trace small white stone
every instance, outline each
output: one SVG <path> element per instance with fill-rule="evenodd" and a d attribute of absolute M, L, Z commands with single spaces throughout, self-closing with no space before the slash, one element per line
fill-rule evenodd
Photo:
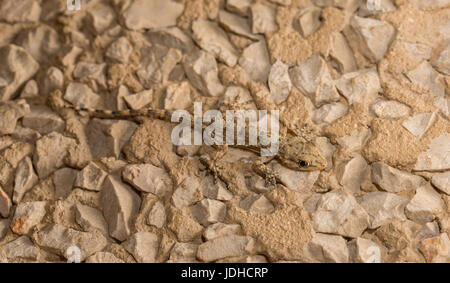
<path fill-rule="evenodd" d="M 337 169 L 336 175 L 337 179 L 344 189 L 353 194 L 360 192 L 360 188 L 365 179 L 369 176 L 370 172 L 370 168 L 365 159 L 359 154 L 350 160 L 340 165 Z"/>
<path fill-rule="evenodd" d="M 222 222 L 226 215 L 226 206 L 223 202 L 215 200 L 208 199 L 204 199 L 191 207 L 192 214 L 197 221 L 201 224 L 205 226 L 218 222 Z"/>
<path fill-rule="evenodd" d="M 377 71 L 375 68 L 371 68 L 345 74 L 340 78 L 336 82 L 336 86 L 338 90 L 347 100 L 350 105 L 354 103 L 361 103 L 370 104 L 371 102 L 382 89 Z"/>
<path fill-rule="evenodd" d="M 276 11 L 272 8 L 268 6 L 262 4 L 256 3 L 257 4 L 252 4 L 250 8 L 252 25 L 252 32 L 255 34 L 261 33 L 262 34 L 270 32 L 274 32 L 278 30 L 278 26 L 276 22 Z"/>
<path fill-rule="evenodd" d="M 450 171 L 449 171 L 442 173 L 438 173 L 434 174 L 431 180 L 432 183 L 436 188 L 445 193 L 448 195 L 450 195 Z"/>
<path fill-rule="evenodd" d="M 33 186 L 37 184 L 38 178 L 34 171 L 32 163 L 31 158 L 27 156 L 19 163 L 15 176 L 14 187 L 13 201 L 16 205 L 21 201 L 26 192 L 30 190 Z"/>
<path fill-rule="evenodd" d="M 279 60 L 277 60 L 274 65 L 272 65 L 269 75 L 268 80 L 270 91 L 270 96 L 271 100 L 277 104 L 284 102 L 288 97 L 291 91 L 292 85 L 288 70 L 290 68 L 285 64 Z"/>
<path fill-rule="evenodd" d="M 308 246 L 309 252 L 314 259 L 320 262 L 329 263 L 347 263 L 349 260 L 349 252 L 347 247 L 347 243 L 343 237 L 334 235 L 329 235 L 320 233 L 316 233 L 310 242 Z"/>
<path fill-rule="evenodd" d="M 227 0 L 226 3 L 226 9 L 230 11 L 231 12 L 238 14 L 242 16 L 247 16 L 249 12 L 249 9 L 252 3 L 252 0 Z"/>
<path fill-rule="evenodd" d="M 166 224 L 166 214 L 164 206 L 162 202 L 161 201 L 157 201 L 153 206 L 149 213 L 147 220 L 147 223 L 154 226 L 158 228 L 163 228 Z"/>
<path fill-rule="evenodd" d="M 421 153 L 419 156 L 416 164 L 414 170 L 422 171 L 433 171 L 446 170 L 450 169 L 450 134 L 444 134 L 432 140 L 427 151 Z"/>
<path fill-rule="evenodd" d="M 409 118 L 402 123 L 402 126 L 405 128 L 415 136 L 418 137 L 422 137 L 433 124 L 435 121 L 437 117 L 436 113 L 432 112 L 434 113 L 424 113 L 418 114 Z"/>
<path fill-rule="evenodd" d="M 360 131 L 356 130 L 355 130 L 349 135 L 344 136 L 340 138 L 336 138 L 337 143 L 344 148 L 349 151 L 356 151 L 362 149 L 365 145 L 371 136 L 372 134 L 370 128 L 365 128 Z"/>
<path fill-rule="evenodd" d="M 166 96 L 164 100 L 164 109 L 169 110 L 188 109 L 192 104 L 191 95 L 191 91 L 188 82 L 184 81 L 178 84 L 172 84 L 168 86 L 166 92 Z"/>
<path fill-rule="evenodd" d="M 249 213 L 258 214 L 269 214 L 274 213 L 275 209 L 273 205 L 264 195 L 256 194 L 251 194 L 240 202 L 240 207 L 249 212 Z"/>
<path fill-rule="evenodd" d="M 70 102 L 75 106 L 83 107 L 88 108 L 98 108 L 101 98 L 98 94 L 94 93 L 87 85 L 79 83 L 74 83 L 70 82 L 68 86 L 65 93 L 64 98 L 65 99 Z"/>
<path fill-rule="evenodd" d="M 370 219 L 369 229 L 375 229 L 383 225 L 389 224 L 394 221 L 402 221 L 406 219 L 404 212 L 405 206 L 408 204 L 409 200 L 405 198 L 397 196 L 396 194 L 384 192 L 371 192 L 363 195 L 363 196 L 357 199 L 359 203 L 369 215 Z"/>
<path fill-rule="evenodd" d="M 165 170 L 161 168 L 154 166 L 150 164 L 137 164 L 133 165 L 127 165 L 124 169 L 122 175 L 124 180 L 130 184 L 137 189 L 144 192 L 151 193 L 158 195 L 164 194 L 171 186 L 171 180 L 169 176 Z"/>
<path fill-rule="evenodd" d="M 185 207 L 189 206 L 195 203 L 198 191 L 200 186 L 200 182 L 198 178 L 194 177 L 188 177 L 176 188 L 172 196 L 172 202 L 175 207 L 181 209 Z"/>
<path fill-rule="evenodd" d="M 401 103 L 396 101 L 392 101 L 382 100 L 372 105 L 372 111 L 374 111 L 377 116 L 378 117 L 384 119 L 396 120 L 408 115 L 411 109 L 411 108 Z"/>
<path fill-rule="evenodd" d="M 252 80 L 265 83 L 267 82 L 269 74 L 271 67 L 269 55 L 266 44 L 266 40 L 261 40 L 252 44 L 245 48 L 239 61 L 239 65 L 243 68 Z"/>
<path fill-rule="evenodd" d="M 243 233 L 241 226 L 238 224 L 236 224 L 214 223 L 206 228 L 203 234 L 203 237 L 208 241 L 214 240 L 214 239 L 231 235 L 242 235 Z"/>
<path fill-rule="evenodd" d="M 296 23 L 300 32 L 303 37 L 308 37 L 314 33 L 320 28 L 321 24 L 320 18 L 321 14 L 321 8 L 317 8 L 313 7 L 315 8 L 306 8 L 301 11 L 299 16 L 294 25 L 294 27 Z"/>
<path fill-rule="evenodd" d="M 396 169 L 385 164 L 381 162 L 376 162 L 372 164 L 372 181 L 382 189 L 385 191 L 395 193 L 400 192 L 406 190 L 414 190 L 424 185 L 426 182 L 422 177 L 414 175 L 410 173 Z"/>
<path fill-rule="evenodd" d="M 416 194 L 406 207 L 406 214 L 408 218 L 418 223 L 423 224 L 433 221 L 437 214 L 441 213 L 444 209 L 444 204 L 440 194 L 433 189 L 431 185 L 427 184 L 427 185 L 420 187 L 416 190 Z"/>
<path fill-rule="evenodd" d="M 130 109 L 137 110 L 142 109 L 146 106 L 151 103 L 153 96 L 153 91 L 151 90 L 146 90 L 138 93 L 125 96 L 123 98 Z"/>
<path fill-rule="evenodd" d="M 158 252 L 159 246 L 159 242 L 158 237 L 156 234 L 148 232 L 139 232 L 132 235 L 127 241 L 123 243 L 123 247 L 132 254 L 135 259 L 140 263 L 152 263 L 156 262 L 156 257 Z"/>
<path fill-rule="evenodd" d="M 255 240 L 248 236 L 229 235 L 229 236 L 220 237 L 210 241 L 205 242 L 198 247 L 197 258 L 205 262 L 212 262 L 221 259 L 229 257 L 235 257 L 245 255 L 251 253 L 254 249 L 255 244 Z"/>
<path fill-rule="evenodd" d="M 111 44 L 107 50 L 105 55 L 110 59 L 114 60 L 120 63 L 128 63 L 129 56 L 130 56 L 133 50 L 133 48 L 131 44 L 126 37 L 121 37 L 115 41 Z"/>
<path fill-rule="evenodd" d="M 315 124 L 327 124 L 331 123 L 340 118 L 344 116 L 348 113 L 348 106 L 343 103 L 339 102 L 335 102 L 335 103 L 326 104 L 322 106 L 318 109 L 313 112 L 312 115 L 312 119 Z"/>
<path fill-rule="evenodd" d="M 175 26 L 177 18 L 181 15 L 184 9 L 184 5 L 171 0 L 138 0 L 133 2 L 123 14 L 125 24 L 127 28 L 136 30 L 141 29 L 145 29 Z"/>
<path fill-rule="evenodd" d="M 357 237 L 359 238 L 354 239 L 348 243 L 348 247 L 350 256 L 352 262 L 357 263 L 381 263 L 382 261 L 381 248 L 374 242 L 363 238 Z"/>
<path fill-rule="evenodd" d="M 373 16 L 381 13 L 385 13 L 392 12 L 396 10 L 396 6 L 392 3 L 392 0 L 364 0 L 360 7 L 358 11 L 358 15 L 361 17 Z"/>
<path fill-rule="evenodd" d="M 329 53 L 331 60 L 331 65 L 336 65 L 337 70 L 343 74 L 351 72 L 355 72 L 358 68 L 356 62 L 353 52 L 348 43 L 346 39 L 341 32 L 333 32 L 330 37 L 331 42 L 330 53 Z"/>

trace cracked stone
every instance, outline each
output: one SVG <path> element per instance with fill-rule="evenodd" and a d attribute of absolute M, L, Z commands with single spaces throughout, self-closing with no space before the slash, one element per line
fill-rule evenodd
<path fill-rule="evenodd" d="M 387 22 L 369 18 L 362 18 L 355 15 L 350 22 L 350 28 L 346 34 L 349 39 L 350 40 L 358 43 L 359 51 L 370 60 L 375 63 L 382 59 L 387 51 L 395 35 L 395 28 Z"/>
<path fill-rule="evenodd" d="M 316 232 L 335 234 L 353 238 L 359 237 L 368 226 L 369 224 L 369 216 L 357 202 L 353 196 L 344 192 L 329 192 L 320 197 L 316 205 L 315 211 L 312 215 L 313 219 L 313 226 Z"/>
<path fill-rule="evenodd" d="M 318 55 L 313 55 L 306 60 L 302 65 L 292 68 L 289 73 L 295 86 L 312 100 L 315 106 L 318 107 L 326 103 L 338 101 L 340 97 L 336 89 L 328 68 L 326 62 Z"/>
<path fill-rule="evenodd" d="M 14 133 L 16 129 L 17 121 L 26 115 L 30 112 L 30 107 L 25 100 L 21 99 L 17 101 L 4 102 L 0 106 L 0 135 L 6 135 Z"/>
<path fill-rule="evenodd" d="M 255 194 L 251 194 L 240 202 L 240 207 L 249 212 L 249 213 L 258 214 L 269 214 L 274 213 L 275 209 L 272 203 L 263 195 Z"/>
<path fill-rule="evenodd" d="M 34 171 L 32 163 L 31 158 L 27 156 L 20 162 L 16 170 L 14 185 L 13 201 L 16 205 L 21 201 L 26 192 L 30 190 L 32 187 L 38 183 L 38 178 Z"/>
<path fill-rule="evenodd" d="M 437 116 L 435 112 L 431 113 L 424 113 L 418 114 L 409 118 L 402 123 L 402 126 L 405 128 L 416 137 L 420 137 L 424 135 L 427 131 L 434 123 L 436 120 Z"/>
<path fill-rule="evenodd" d="M 450 171 L 446 171 L 448 172 L 438 173 L 434 174 L 431 180 L 432 183 L 436 188 L 445 193 L 448 195 L 450 195 Z"/>
<path fill-rule="evenodd" d="M 208 199 L 204 199 L 191 207 L 191 212 L 194 218 L 201 224 L 205 226 L 218 222 L 222 222 L 226 215 L 226 205 L 222 202 L 215 200 Z"/>
<path fill-rule="evenodd" d="M 358 198 L 358 202 L 369 215 L 369 229 L 375 229 L 379 227 L 390 223 L 396 221 L 402 221 L 407 219 L 404 212 L 406 206 L 409 202 L 409 200 L 403 197 L 397 196 L 396 194 L 384 192 L 371 192 L 363 195 L 363 196 Z"/>
<path fill-rule="evenodd" d="M 153 206 L 149 213 L 147 220 L 147 224 L 155 226 L 158 228 L 163 228 L 166 224 L 166 214 L 164 206 L 162 202 L 158 201 L 153 205 Z"/>
<path fill-rule="evenodd" d="M 69 252 L 71 247 L 78 247 L 80 250 L 80 260 L 83 261 L 91 255 L 104 249 L 107 244 L 107 240 L 99 231 L 89 232 L 81 232 L 64 226 L 59 224 L 49 224 L 39 231 L 33 236 L 35 241 L 39 246 L 53 250 L 59 255 L 69 259 L 71 255 Z"/>
<path fill-rule="evenodd" d="M 43 179 L 47 177 L 56 170 L 60 168 L 64 165 L 64 160 L 68 153 L 68 149 L 76 144 L 75 140 L 64 136 L 55 132 L 53 132 L 43 137 L 36 142 L 36 148 L 35 152 L 33 156 L 33 164 L 34 164 L 39 177 Z"/>
<path fill-rule="evenodd" d="M 408 218 L 418 223 L 423 224 L 433 221 L 437 214 L 441 213 L 444 209 L 444 204 L 441 195 L 433 189 L 431 185 L 427 184 L 427 185 L 420 187 L 416 189 L 416 193 L 407 206 L 405 211 Z"/>
<path fill-rule="evenodd" d="M 225 31 L 219 27 L 216 23 L 210 21 L 204 20 L 197 20 L 192 24 L 193 38 L 202 49 L 214 55 L 218 60 L 223 62 L 232 68 L 237 62 L 239 54 L 235 48 L 230 42 L 228 37 Z"/>
<path fill-rule="evenodd" d="M 113 42 L 108 48 L 105 55 L 109 58 L 109 59 L 114 60 L 120 63 L 124 63 L 124 64 L 128 63 L 129 58 L 133 50 L 133 48 L 131 44 L 126 37 L 120 37 L 120 38 Z"/>
<path fill-rule="evenodd" d="M 159 247 L 159 242 L 158 237 L 156 234 L 148 232 L 139 232 L 132 235 L 127 241 L 123 243 L 123 247 L 132 254 L 135 259 L 140 263 L 155 263 Z"/>
<path fill-rule="evenodd" d="M 172 84 L 167 87 L 166 92 L 166 96 L 164 100 L 164 109 L 168 110 L 172 110 L 185 109 L 189 108 L 192 104 L 191 95 L 190 97 L 191 91 L 188 82 L 184 81 L 178 84 Z"/>
<path fill-rule="evenodd" d="M 35 106 L 31 107 L 31 112 L 24 116 L 22 120 L 22 126 L 35 130 L 41 134 L 44 135 L 48 134 L 52 132 L 57 132 L 62 133 L 65 128 L 65 122 L 56 114 L 47 107 L 38 105 L 40 106 Z"/>
<path fill-rule="evenodd" d="M 37 201 L 34 202 L 19 203 L 17 207 L 10 227 L 13 232 L 20 235 L 28 234 L 34 226 L 38 225 L 42 220 L 46 213 L 46 208 L 45 210 L 46 202 L 44 201 Z"/>
<path fill-rule="evenodd" d="M 73 186 L 73 185 L 78 174 L 78 171 L 70 168 L 63 168 L 54 172 L 53 177 L 53 182 L 55 189 L 55 197 L 58 199 L 65 199 L 72 192 Z"/>
<path fill-rule="evenodd" d="M 271 69 L 271 65 L 268 51 L 267 46 L 265 40 L 261 40 L 257 42 L 250 45 L 243 50 L 241 58 L 239 60 L 239 65 L 242 67 L 252 80 L 265 83 L 268 79 L 269 73 Z"/>
<path fill-rule="evenodd" d="M 200 50 L 196 50 L 188 55 L 185 59 L 183 64 L 185 72 L 188 78 L 192 85 L 198 89 L 204 94 L 210 96 L 217 96 L 223 93 L 224 88 L 220 81 L 218 77 L 218 69 L 216 61 L 214 57 L 210 54 L 206 52 Z"/>
<path fill-rule="evenodd" d="M 320 233 L 316 233 L 315 235 L 308 245 L 308 249 L 312 257 L 316 260 L 320 262 L 335 263 L 347 263 L 349 260 L 349 252 L 347 247 L 347 243 L 343 237 L 334 235 L 329 235 Z"/>
<path fill-rule="evenodd" d="M 272 67 L 271 67 L 268 79 L 268 82 L 270 90 L 270 99 L 277 104 L 284 102 L 288 97 L 292 88 L 292 83 L 288 71 L 290 67 L 279 60 L 278 59 Z"/>
<path fill-rule="evenodd" d="M 27 236 L 22 236 L 0 247 L 0 249 L 4 251 L 7 258 L 10 259 L 19 258 L 36 260 L 39 254 L 39 250 Z"/>
<path fill-rule="evenodd" d="M 133 191 L 129 186 L 121 182 L 121 181 L 118 177 L 110 175 L 105 180 L 101 191 L 100 202 L 106 222 L 108 223 L 109 235 L 120 241 L 126 240 L 131 234 L 131 228 L 132 222 L 139 210 L 141 204 L 141 200 L 138 194 Z"/>
<path fill-rule="evenodd" d="M 14 45 L 7 45 L 0 48 L 0 101 L 6 101 L 14 97 L 18 89 L 27 81 L 36 74 L 39 68 L 39 65 L 27 51 L 21 47 Z"/>
<path fill-rule="evenodd" d="M 261 4 L 257 3 L 251 5 L 250 10 L 250 18 L 252 22 L 252 32 L 255 34 L 262 34 L 270 32 L 274 32 L 278 30 L 278 26 L 276 22 L 276 11 L 272 8 L 268 6 Z"/>
<path fill-rule="evenodd" d="M 396 169 L 385 164 L 381 162 L 376 162 L 372 164 L 372 181 L 377 185 L 383 190 L 389 192 L 395 193 L 400 192 L 406 190 L 414 190 L 424 185 L 426 182 L 422 177 L 414 175 L 410 173 Z"/>
<path fill-rule="evenodd" d="M 352 262 L 357 263 L 382 263 L 381 250 L 379 245 L 374 242 L 370 240 L 358 237 L 358 238 L 354 239 L 348 243 L 349 254 Z"/>
<path fill-rule="evenodd" d="M 172 185 L 171 179 L 165 170 L 161 168 L 154 166 L 150 164 L 137 164 L 133 165 L 127 165 L 124 169 L 122 175 L 124 180 L 130 184 L 135 188 L 141 191 L 158 195 L 163 195 Z"/>
<path fill-rule="evenodd" d="M 450 134 L 444 134 L 432 140 L 427 151 L 421 153 L 418 158 L 414 170 L 423 171 L 433 171 L 446 170 L 450 169 Z"/>
<path fill-rule="evenodd" d="M 252 237 L 246 236 L 230 235 L 228 236 L 220 237 L 210 241 L 205 242 L 198 247 L 197 258 L 205 262 L 212 262 L 221 259 L 229 257 L 235 257 L 250 254 L 254 251 L 256 245 L 255 241 Z"/>
<path fill-rule="evenodd" d="M 135 30 L 167 27 L 176 25 L 177 18 L 183 13 L 184 5 L 171 0 L 135 0 L 123 14 L 125 24 L 127 28 Z"/>

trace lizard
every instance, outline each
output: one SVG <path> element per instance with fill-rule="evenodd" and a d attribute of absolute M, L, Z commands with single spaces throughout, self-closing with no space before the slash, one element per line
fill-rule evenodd
<path fill-rule="evenodd" d="M 265 164 L 274 159 L 289 169 L 297 171 L 307 171 L 324 170 L 327 166 L 327 160 L 319 151 L 317 147 L 311 142 L 289 130 L 288 127 L 280 130 L 278 151 L 275 156 L 266 157 L 262 157 L 255 164 L 257 169 L 265 175 L 267 180 L 272 184 L 279 181 L 279 177 L 270 170 Z M 114 110 L 95 109 L 71 105 L 64 100 L 60 90 L 55 90 L 49 97 L 49 104 L 56 112 L 60 109 L 70 109 L 79 113 L 84 112 L 93 117 L 111 119 L 129 119 L 139 117 L 151 117 L 166 121 L 171 122 L 172 113 L 176 110 L 144 108 L 136 110 L 131 109 L 114 111 Z M 225 148 L 229 146 L 243 149 L 255 153 L 259 155 L 261 147 L 258 145 L 254 146 L 238 145 L 234 144 L 232 145 L 224 145 Z M 208 163 L 209 169 L 213 171 L 216 177 L 216 170 L 209 160 L 201 160 Z"/>

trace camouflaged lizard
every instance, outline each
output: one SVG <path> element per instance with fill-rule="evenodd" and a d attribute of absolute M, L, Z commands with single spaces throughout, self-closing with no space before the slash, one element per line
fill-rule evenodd
<path fill-rule="evenodd" d="M 274 158 L 287 168 L 298 171 L 309 171 L 322 170 L 327 167 L 327 161 L 312 142 L 308 141 L 292 132 L 288 128 L 280 131 L 278 152 L 275 156 L 269 157 L 262 157 L 257 163 L 258 168 L 266 177 L 272 183 L 280 179 L 272 173 L 265 165 Z M 170 122 L 174 110 L 152 109 L 149 108 L 136 110 L 122 110 L 118 111 L 86 108 L 71 105 L 64 101 L 60 91 L 55 91 L 50 97 L 50 104 L 53 108 L 60 109 L 64 108 L 73 110 L 77 112 L 86 112 L 91 116 L 99 118 L 116 119 L 129 119 L 137 117 L 151 117 Z M 238 145 L 234 144 L 229 146 L 243 149 L 255 153 L 259 155 L 261 146 L 256 146 Z M 208 163 L 209 168 L 216 174 L 214 166 Z"/>

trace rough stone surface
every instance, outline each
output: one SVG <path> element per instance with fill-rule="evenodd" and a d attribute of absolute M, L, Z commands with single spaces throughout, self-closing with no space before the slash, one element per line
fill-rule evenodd
<path fill-rule="evenodd" d="M 2 118 L 0 121 L 0 134 L 2 135 L 11 134 L 15 131 L 18 120 L 30 112 L 30 106 L 23 100 L 19 100 L 16 102 L 8 102 L 0 104 L 0 114 Z"/>
<path fill-rule="evenodd" d="M 62 168 L 54 172 L 53 177 L 53 182 L 55 189 L 55 197 L 59 199 L 67 197 L 71 192 L 72 191 L 74 182 L 78 174 L 78 171 L 73 169 L 67 168 Z"/>
<path fill-rule="evenodd" d="M 158 201 L 153 205 L 153 206 L 149 213 L 147 220 L 147 223 L 150 225 L 156 226 L 157 228 L 161 228 L 165 226 L 167 221 L 167 218 L 164 206 L 162 202 Z"/>
<path fill-rule="evenodd" d="M 27 156 L 20 162 L 16 171 L 14 185 L 13 201 L 16 205 L 21 201 L 25 193 L 31 189 L 38 182 L 38 178 L 34 171 L 32 163 L 31 158 Z"/>
<path fill-rule="evenodd" d="M 111 253 L 107 252 L 98 252 L 88 257 L 85 262 L 88 263 L 124 263 L 124 261 L 118 258 Z"/>
<path fill-rule="evenodd" d="M 130 252 L 137 261 L 141 263 L 154 263 L 158 252 L 158 246 L 159 242 L 158 237 L 156 234 L 148 232 L 139 232 L 132 235 L 127 241 L 123 243 L 123 247 L 129 252 Z"/>
<path fill-rule="evenodd" d="M 250 9 L 252 24 L 252 31 L 254 34 L 263 33 L 273 32 L 278 30 L 278 26 L 275 19 L 276 15 L 276 11 L 272 8 L 263 4 L 256 3 L 251 5 Z"/>
<path fill-rule="evenodd" d="M 288 71 L 289 67 L 282 62 L 278 60 L 271 68 L 268 79 L 268 82 L 270 90 L 270 96 L 271 100 L 278 104 L 285 101 L 288 97 L 290 93 L 292 87 L 292 83 Z"/>
<path fill-rule="evenodd" d="M 0 215 L 5 218 L 7 218 L 9 215 L 12 203 L 8 195 L 4 192 L 2 188 L 0 186 Z"/>
<path fill-rule="evenodd" d="M 269 55 L 266 44 L 265 40 L 261 40 L 257 42 L 252 44 L 245 48 L 239 61 L 239 65 L 243 68 L 252 80 L 260 82 L 266 82 L 268 78 L 271 67 Z"/>
<path fill-rule="evenodd" d="M 414 221 L 422 224 L 433 221 L 437 214 L 441 213 L 444 209 L 444 204 L 441 195 L 432 188 L 431 185 L 428 184 L 423 186 L 416 189 L 416 193 L 409 203 L 406 207 L 406 214 L 408 218 Z"/>
<path fill-rule="evenodd" d="M 394 221 L 403 220 L 407 219 L 404 213 L 405 206 L 408 204 L 409 200 L 392 193 L 384 192 L 370 192 L 357 199 L 360 205 L 370 216 L 369 223 L 370 221 L 369 228 L 374 229 L 379 227 L 390 223 Z"/>
<path fill-rule="evenodd" d="M 107 237 L 108 233 L 108 226 L 105 220 L 101 211 L 95 208 L 77 203 L 75 206 L 75 217 L 76 221 L 85 232 L 93 232 L 94 230 L 98 230 Z"/>
<path fill-rule="evenodd" d="M 36 107 L 31 107 L 31 112 L 24 116 L 22 120 L 22 125 L 25 127 L 30 128 L 39 132 L 40 134 L 45 135 L 50 133 L 54 131 L 59 133 L 63 132 L 65 128 L 65 124 L 63 120 L 57 115 L 48 108 L 46 107 L 38 106 Z"/>
<path fill-rule="evenodd" d="M 38 2 L 31 0 L 24 0 L 19 2 L 12 0 L 6 0 L 1 3 L 0 8 L 0 20 L 2 20 L 10 23 L 21 22 L 38 22 L 41 14 L 41 8 Z"/>
<path fill-rule="evenodd" d="M 376 103 L 372 106 L 372 109 L 377 116 L 377 117 L 385 119 L 398 119 L 408 115 L 410 111 L 410 107 L 396 101 L 387 101 L 383 100 L 385 101 L 380 101 Z"/>
<path fill-rule="evenodd" d="M 226 205 L 222 202 L 216 200 L 204 199 L 193 206 L 192 205 L 191 211 L 194 218 L 201 224 L 205 226 L 215 223 L 223 221 L 226 215 Z"/>
<path fill-rule="evenodd" d="M 184 9 L 183 5 L 171 0 L 137 0 L 132 3 L 123 15 L 125 24 L 127 28 L 136 30 L 140 29 L 144 29 L 167 27 L 175 25 L 178 16 L 180 16 Z"/>
<path fill-rule="evenodd" d="M 169 176 L 165 170 L 161 168 L 154 166 L 150 164 L 137 164 L 133 165 L 129 165 L 124 168 L 122 175 L 124 180 L 130 184 L 135 188 L 141 191 L 151 193 L 158 195 L 162 195 L 171 185 L 171 181 Z"/>
<path fill-rule="evenodd" d="M 107 175 L 107 173 L 97 166 L 94 162 L 91 162 L 79 172 L 75 180 L 74 186 L 89 190 L 96 191 L 100 191 L 103 182 Z"/>
<path fill-rule="evenodd" d="M 229 236 L 220 237 L 210 241 L 205 242 L 198 247 L 197 258 L 206 262 L 210 262 L 229 257 L 233 257 L 245 255 L 250 253 L 254 250 L 255 242 L 253 238 L 246 236 L 229 235 Z"/>
<path fill-rule="evenodd" d="M 349 254 L 350 256 L 351 262 L 358 263 L 383 263 L 382 259 L 381 250 L 379 246 L 374 242 L 370 240 L 358 237 L 358 238 L 354 239 L 348 243 Z"/>
<path fill-rule="evenodd" d="M 347 263 L 349 260 L 349 253 L 346 242 L 344 238 L 340 236 L 317 233 L 314 237 L 309 244 L 308 248 L 312 258 L 320 262 L 337 263 Z"/>
<path fill-rule="evenodd" d="M 13 259 L 17 258 L 28 259 L 36 260 L 39 254 L 39 250 L 27 236 L 22 236 L 0 247 L 0 249 L 4 251 L 5 254 L 8 259 Z"/>
<path fill-rule="evenodd" d="M 358 155 L 350 160 L 340 165 L 337 169 L 336 176 L 339 182 L 344 188 L 346 190 L 351 193 L 356 193 L 360 191 L 360 188 L 363 182 L 368 176 L 370 169 L 365 159 L 360 155 Z"/>
<path fill-rule="evenodd" d="M 437 117 L 435 112 L 431 113 L 424 113 L 418 114 L 409 118 L 402 123 L 402 126 L 405 128 L 415 136 L 419 137 L 423 136 L 436 120 Z"/>
<path fill-rule="evenodd" d="M 381 162 L 377 162 L 372 165 L 372 181 L 382 189 L 388 192 L 397 193 L 406 190 L 412 190 L 416 189 L 425 184 L 425 181 L 422 177 L 411 174 L 407 172 L 396 169 L 385 164 Z"/>
<path fill-rule="evenodd" d="M 449 171 L 442 173 L 438 173 L 434 174 L 431 180 L 432 184 L 438 189 L 442 192 L 446 193 L 446 194 L 450 195 L 450 171 Z"/>
<path fill-rule="evenodd" d="M 442 233 L 438 236 L 434 237 L 425 239 L 420 242 L 420 246 L 419 248 L 428 263 L 449 263 L 450 259 L 450 240 L 447 233 Z"/>
<path fill-rule="evenodd" d="M 450 134 L 444 134 L 432 140 L 429 146 L 428 150 L 420 154 L 414 169 L 420 171 L 424 170 L 425 171 L 446 170 L 450 169 Z"/>
<path fill-rule="evenodd" d="M 240 202 L 240 206 L 244 209 L 251 213 L 262 214 L 268 214 L 273 213 L 275 209 L 273 205 L 264 195 L 252 194 L 247 197 Z"/>
<path fill-rule="evenodd" d="M 14 217 L 11 223 L 11 230 L 15 233 L 21 235 L 28 234 L 34 226 L 38 225 L 42 220 L 46 213 L 46 201 L 38 201 L 36 202 L 23 202 L 19 204 L 16 208 L 15 212 Z"/>
<path fill-rule="evenodd" d="M 349 104 L 358 103 L 364 103 L 368 104 L 376 97 L 377 93 L 382 91 L 379 77 L 376 69 L 370 68 L 372 69 L 365 69 L 345 74 L 340 78 L 336 82 L 336 87 L 341 94 L 346 98 Z"/>

